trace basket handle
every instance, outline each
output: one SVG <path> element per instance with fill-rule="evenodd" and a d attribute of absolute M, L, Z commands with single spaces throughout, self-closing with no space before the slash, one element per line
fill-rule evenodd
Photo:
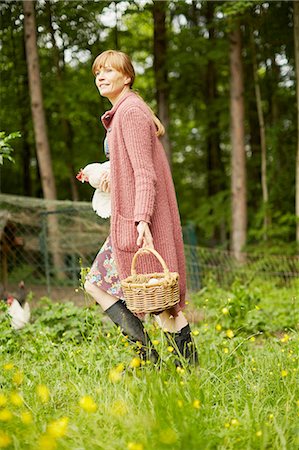
<path fill-rule="evenodd" d="M 162 266 L 164 271 L 165 277 L 169 278 L 170 273 L 168 268 L 164 260 L 161 256 L 156 250 L 149 247 L 143 247 L 138 250 L 135 254 L 132 261 L 131 268 L 131 275 L 136 275 L 136 270 L 135 268 L 137 259 L 141 254 L 148 253 L 152 253 L 158 259 Z"/>

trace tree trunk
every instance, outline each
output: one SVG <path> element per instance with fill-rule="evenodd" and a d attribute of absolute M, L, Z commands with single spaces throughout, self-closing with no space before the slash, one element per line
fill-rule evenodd
<path fill-rule="evenodd" d="M 171 149 L 168 131 L 169 125 L 169 87 L 168 83 L 167 56 L 166 15 L 168 5 L 166 1 L 153 1 L 153 8 L 154 32 L 154 68 L 156 88 L 156 94 L 158 109 L 158 115 L 165 128 L 165 133 L 162 139 L 162 142 L 168 158 L 169 163 L 171 163 Z"/>
<path fill-rule="evenodd" d="M 40 74 L 37 44 L 34 3 L 32 0 L 23 0 L 25 39 L 27 62 L 32 115 L 33 119 L 34 130 L 38 163 L 40 172 L 43 195 L 46 200 L 56 200 L 56 192 L 55 181 L 53 171 L 44 110 Z M 54 265 L 59 277 L 63 277 L 61 270 L 63 266 L 62 261 L 62 256 L 59 252 L 59 230 L 57 217 L 53 214 L 49 214 L 48 219 L 48 226 L 50 242 L 50 247 L 52 252 Z"/>
<path fill-rule="evenodd" d="M 49 145 L 44 111 L 41 84 L 39 64 L 37 48 L 36 29 L 35 21 L 34 2 L 30 0 L 23 1 L 24 13 L 25 40 L 26 48 L 27 61 L 32 113 L 38 162 L 40 167 L 41 179 L 44 196 L 45 199 L 56 200 L 56 190 Z"/>
<path fill-rule="evenodd" d="M 260 136 L 261 154 L 261 175 L 262 195 L 263 201 L 264 223 L 264 239 L 267 240 L 267 234 L 270 221 L 269 216 L 269 207 L 268 203 L 269 199 L 268 193 L 267 178 L 267 157 L 266 138 L 264 116 L 262 106 L 262 102 L 260 86 L 258 78 L 258 69 L 254 38 L 252 29 L 250 30 L 251 44 L 252 55 L 253 71 L 254 82 L 256 99 L 256 104 L 258 116 Z"/>
<path fill-rule="evenodd" d="M 241 261 L 242 257 L 241 252 L 246 242 L 247 226 L 246 182 L 246 167 L 244 118 L 244 97 L 243 74 L 241 50 L 242 49 L 240 24 L 236 23 L 234 30 L 230 32 L 230 103 L 231 125 L 231 143 L 232 147 L 231 170 L 232 219 L 232 225 L 231 248 L 236 258 Z"/>
<path fill-rule="evenodd" d="M 70 121 L 67 119 L 65 99 L 62 95 L 59 102 L 60 119 L 61 123 L 63 146 L 63 153 L 68 156 L 66 163 L 69 171 L 69 176 L 71 195 L 72 201 L 79 201 L 79 195 L 78 184 L 76 181 L 75 175 L 76 175 L 73 163 L 74 159 L 73 150 L 73 132 Z M 46 6 L 49 32 L 50 32 L 54 58 L 53 58 L 56 69 L 57 85 L 61 87 L 61 92 L 63 91 L 64 59 L 56 43 L 55 37 L 55 33 L 52 22 L 52 14 L 51 3 L 47 1 Z"/>
<path fill-rule="evenodd" d="M 298 0 L 293 2 L 294 8 L 294 32 L 295 52 L 296 74 L 297 101 L 297 148 L 296 169 L 296 215 L 297 219 L 296 232 L 296 240 L 299 245 L 299 4 Z"/>
<path fill-rule="evenodd" d="M 206 93 L 205 97 L 206 107 L 208 113 L 207 118 L 206 140 L 207 150 L 207 189 L 209 198 L 220 192 L 225 188 L 223 183 L 224 169 L 221 159 L 220 141 L 219 128 L 219 111 L 214 109 L 213 108 L 218 96 L 217 89 L 217 73 L 214 61 L 209 59 L 207 64 L 206 79 Z M 206 2 L 206 11 L 205 15 L 206 19 L 206 25 L 208 30 L 209 42 L 209 49 L 212 49 L 215 44 L 215 30 L 213 24 L 215 5 L 213 1 Z M 225 222 L 225 218 L 223 217 L 222 222 L 219 227 L 215 226 L 213 239 L 215 243 L 220 240 L 222 244 L 226 241 Z M 209 112 L 213 110 L 212 114 Z"/>

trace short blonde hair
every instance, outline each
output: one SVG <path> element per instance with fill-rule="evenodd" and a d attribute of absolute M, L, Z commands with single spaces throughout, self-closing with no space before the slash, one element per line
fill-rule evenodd
<path fill-rule="evenodd" d="M 131 89 L 135 80 L 135 71 L 131 60 L 129 56 L 125 53 L 120 51 L 112 50 L 106 50 L 97 56 L 94 61 L 92 67 L 92 71 L 94 75 L 104 67 L 108 66 L 112 67 L 116 70 L 129 77 L 131 80 L 129 85 Z M 163 125 L 151 108 L 147 105 L 151 113 L 157 130 L 156 133 L 158 137 L 165 134 L 165 129 Z"/>

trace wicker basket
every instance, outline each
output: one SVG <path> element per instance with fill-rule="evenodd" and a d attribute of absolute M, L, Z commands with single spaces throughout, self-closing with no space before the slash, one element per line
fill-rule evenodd
<path fill-rule="evenodd" d="M 127 307 L 134 313 L 155 313 L 163 311 L 172 307 L 178 303 L 180 299 L 179 294 L 179 274 L 176 272 L 170 272 L 165 262 L 159 253 L 155 250 L 147 247 L 139 249 L 135 254 L 132 261 L 131 270 L 131 275 L 120 282 L 123 290 Z M 164 272 L 160 273 L 141 274 L 137 274 L 135 268 L 136 263 L 138 256 L 150 253 L 156 256 L 163 268 Z"/>

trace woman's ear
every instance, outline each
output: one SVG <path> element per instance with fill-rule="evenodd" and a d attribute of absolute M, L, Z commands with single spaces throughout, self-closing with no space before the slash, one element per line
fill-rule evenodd
<path fill-rule="evenodd" d="M 125 81 L 125 85 L 130 85 L 131 83 L 131 77 L 126 77 Z"/>

